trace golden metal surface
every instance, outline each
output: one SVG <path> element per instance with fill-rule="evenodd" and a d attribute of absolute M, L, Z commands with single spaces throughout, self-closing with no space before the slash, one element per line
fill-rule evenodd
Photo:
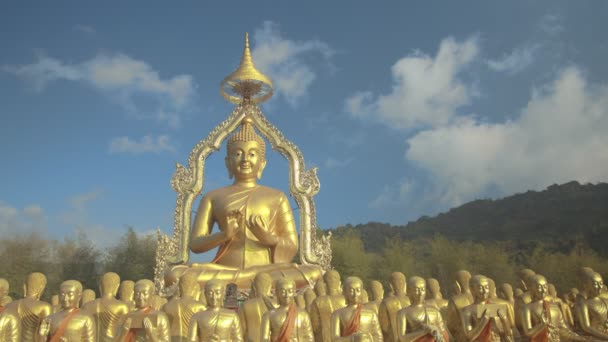
<path fill-rule="evenodd" d="M 175 287 L 165 289 L 164 278 L 166 270 L 176 265 L 187 265 L 189 258 L 190 226 L 193 203 L 203 190 L 204 184 L 205 162 L 210 154 L 219 150 L 222 144 L 239 125 L 245 117 L 250 118 L 252 124 L 271 145 L 273 149 L 285 157 L 289 164 L 289 191 L 299 208 L 299 256 L 302 265 L 316 265 L 325 270 L 330 268 L 331 256 L 330 235 L 317 237 L 316 212 L 313 196 L 319 192 L 319 182 L 315 168 L 306 170 L 304 159 L 298 147 L 284 137 L 282 133 L 266 119 L 254 101 L 246 101 L 242 99 L 227 119 L 214 128 L 205 139 L 199 141 L 190 153 L 187 167 L 176 163 L 176 171 L 171 181 L 171 186 L 177 193 L 176 207 L 174 214 L 174 229 L 172 238 L 159 233 L 155 272 L 155 283 L 165 297 L 175 291 Z M 242 65 L 249 69 L 250 55 L 246 46 Z M 228 77 L 243 75 L 254 75 L 259 80 L 266 82 L 264 78 L 255 73 L 247 74 L 243 71 Z"/>
<path fill-rule="evenodd" d="M 28 275 L 24 284 L 25 293 L 23 298 L 9 303 L 5 308 L 3 315 L 8 314 L 12 314 L 18 319 L 21 324 L 21 336 L 19 341 L 28 342 L 34 342 L 37 335 L 38 329 L 43 319 L 51 315 L 51 304 L 40 300 L 40 297 L 44 291 L 47 283 L 46 275 L 38 272 L 35 272 Z"/>
<path fill-rule="evenodd" d="M 330 342 L 332 337 L 331 328 L 331 319 L 333 312 L 346 306 L 345 298 L 342 293 L 340 275 L 336 270 L 328 270 L 323 277 L 323 282 L 326 288 L 327 294 L 318 296 L 311 305 L 309 313 L 313 330 L 315 341 Z"/>
<path fill-rule="evenodd" d="M 249 299 L 244 302 L 239 309 L 239 315 L 244 338 L 245 341 L 259 341 L 261 338 L 261 328 L 262 318 L 264 314 L 275 307 L 275 302 L 271 297 L 272 283 L 272 279 L 269 274 L 263 272 L 257 274 L 254 280 Z"/>
<path fill-rule="evenodd" d="M 245 46 L 239 67 L 222 81 L 220 91 L 222 95 L 226 100 L 235 104 L 240 104 L 245 99 L 253 103 L 260 103 L 269 99 L 273 93 L 273 88 L 271 80 L 257 69 L 254 64 L 252 58 L 249 45 L 248 33 L 245 34 Z"/>
<path fill-rule="evenodd" d="M 299 308 L 292 309 L 291 306 L 295 306 L 295 284 L 294 280 L 284 279 L 277 282 L 275 290 L 279 304 L 279 307 L 270 311 L 265 313 L 262 319 L 261 338 L 253 341 L 260 341 L 265 342 L 278 341 L 281 335 L 280 341 L 301 342 L 314 342 L 314 337 L 309 316 L 305 309 Z M 294 310 L 291 316 L 288 314 L 290 309 Z"/>
<path fill-rule="evenodd" d="M 380 324 L 384 338 L 384 341 L 398 341 L 397 320 L 397 314 L 401 309 L 410 305 L 410 300 L 407 294 L 407 287 L 405 275 L 400 272 L 392 272 L 390 279 L 390 283 L 393 293 L 383 299 L 379 307 L 378 313 Z"/>
<path fill-rule="evenodd" d="M 60 301 L 62 310 L 45 318 L 40 325 L 37 336 L 37 342 L 46 342 L 52 338 L 58 341 L 81 342 L 93 342 L 97 341 L 96 337 L 95 324 L 92 316 L 85 311 L 79 309 L 78 306 L 82 297 L 82 284 L 75 280 L 67 280 L 62 283 L 60 287 Z"/>
<path fill-rule="evenodd" d="M 206 306 L 195 298 L 199 293 L 199 285 L 194 275 L 186 275 L 179 279 L 179 289 L 180 297 L 175 297 L 165 304 L 162 309 L 168 317 L 170 326 L 170 336 L 172 341 L 184 341 L 187 339 L 191 320 L 196 313 L 206 310 Z"/>
<path fill-rule="evenodd" d="M 151 301 L 154 294 L 154 283 L 150 280 L 145 279 L 135 282 L 134 293 L 135 310 L 128 313 L 119 330 L 117 342 L 141 342 L 145 341 L 170 342 L 169 329 L 169 322 L 165 312 L 154 310 L 151 306 Z M 126 340 L 132 336 L 135 340 Z"/>
<path fill-rule="evenodd" d="M 383 341 L 382 333 L 377 314 L 372 310 L 365 308 L 360 308 L 360 317 L 358 322 L 353 322 L 355 312 L 361 304 L 361 292 L 363 284 L 360 278 L 356 277 L 348 277 L 345 281 L 343 287 L 343 292 L 346 302 L 346 306 L 337 310 L 332 314 L 331 321 L 331 326 L 332 342 L 368 341 L 372 342 L 379 341 Z M 353 323 L 357 325 L 357 330 L 349 334 L 344 331 Z"/>
<path fill-rule="evenodd" d="M 608 340 L 608 298 L 602 295 L 604 285 L 602 276 L 598 273 L 594 272 L 585 276 L 583 280 L 583 288 L 588 298 L 582 298 L 575 304 L 575 308 L 580 326 L 584 332 L 599 339 Z"/>
<path fill-rule="evenodd" d="M 224 299 L 225 289 L 223 282 L 216 280 L 211 280 L 205 284 L 204 291 L 208 305 L 208 309 L 195 314 L 192 318 L 190 327 L 189 336 L 187 341 L 191 342 L 204 341 L 226 341 L 243 342 L 242 333 L 239 317 L 233 310 L 222 308 Z"/>
<path fill-rule="evenodd" d="M 434 305 L 425 303 L 426 293 L 426 283 L 424 279 L 420 277 L 414 276 L 409 279 L 407 290 L 411 305 L 400 310 L 397 314 L 397 330 L 399 341 L 406 342 L 412 342 L 427 336 L 435 342 L 448 342 L 444 337 L 447 333 L 447 329 L 444 324 L 440 311 Z"/>

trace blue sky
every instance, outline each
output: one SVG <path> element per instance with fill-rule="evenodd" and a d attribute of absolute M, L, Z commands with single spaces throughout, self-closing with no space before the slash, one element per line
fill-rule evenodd
<path fill-rule="evenodd" d="M 423 215 L 433 215 L 476 198 L 495 198 L 573 180 L 596 183 L 608 181 L 608 72 L 607 3 L 603 1 L 550 1 L 403 1 L 378 4 L 369 1 L 243 2 L 129 2 L 80 4 L 64 2 L 4 4 L 0 13 L 0 158 L 0 232 L 37 229 L 59 238 L 81 228 L 101 246 L 109 246 L 128 224 L 140 231 L 171 230 L 176 195 L 168 185 L 177 161 L 185 165 L 191 148 L 230 113 L 233 107 L 219 96 L 219 82 L 239 64 L 245 31 L 249 31 L 255 64 L 275 82 L 275 96 L 261 107 L 269 119 L 303 151 L 308 167 L 317 167 L 322 189 L 316 198 L 319 225 L 325 228 L 376 221 L 402 225 Z M 287 162 L 271 152 L 262 183 L 287 190 Z M 209 159 L 206 184 L 210 188 L 228 184 L 222 151 Z"/>

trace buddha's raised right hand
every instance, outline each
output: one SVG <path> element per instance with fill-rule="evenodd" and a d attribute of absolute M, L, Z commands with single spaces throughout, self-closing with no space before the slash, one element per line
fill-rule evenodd
<path fill-rule="evenodd" d="M 232 239 L 236 234 L 239 230 L 239 225 L 242 220 L 243 215 L 240 211 L 236 210 L 228 213 L 226 217 L 227 219 L 227 225 L 225 230 L 224 231 L 225 234 L 228 239 Z"/>

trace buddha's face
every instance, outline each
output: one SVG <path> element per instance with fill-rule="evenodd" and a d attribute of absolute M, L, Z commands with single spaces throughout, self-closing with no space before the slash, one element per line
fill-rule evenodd
<path fill-rule="evenodd" d="M 487 278 L 481 278 L 480 280 L 476 282 L 471 284 L 471 291 L 474 297 L 477 301 L 484 301 L 488 299 L 489 297 L 490 291 L 490 287 L 489 282 Z"/>
<path fill-rule="evenodd" d="M 361 281 L 357 280 L 353 280 L 345 284 L 344 287 L 343 294 L 345 298 L 347 303 L 352 304 L 357 304 L 361 302 L 362 285 Z"/>
<path fill-rule="evenodd" d="M 208 306 L 212 308 L 219 308 L 223 306 L 223 302 L 224 290 L 222 284 L 213 284 L 205 287 L 205 296 Z"/>
<path fill-rule="evenodd" d="M 413 303 L 416 304 L 420 304 L 424 302 L 426 295 L 426 287 L 425 283 L 422 279 L 421 281 L 417 281 L 409 286 L 408 289 L 408 295 Z"/>
<path fill-rule="evenodd" d="M 595 296 L 599 296 L 603 291 L 604 285 L 602 277 L 599 274 L 595 273 L 590 279 L 590 288 L 591 292 L 590 294 L 595 297 Z"/>
<path fill-rule="evenodd" d="M 266 163 L 265 158 L 261 153 L 260 145 L 255 141 L 238 141 L 233 143 L 228 151 L 226 158 L 226 165 L 230 174 L 234 176 L 237 180 L 246 180 L 255 179 L 261 177 L 261 173 Z"/>
<path fill-rule="evenodd" d="M 81 293 L 76 286 L 70 284 L 66 284 L 62 286 L 61 284 L 59 297 L 61 306 L 64 309 L 69 309 L 77 307 L 77 306 L 80 301 L 81 297 Z"/>
<path fill-rule="evenodd" d="M 142 308 L 147 307 L 152 294 L 152 290 L 149 286 L 142 284 L 137 284 L 134 289 L 134 298 L 135 304 L 137 308 Z"/>
<path fill-rule="evenodd" d="M 293 282 L 283 282 L 285 283 L 280 283 L 280 284 L 277 288 L 276 294 L 278 300 L 281 305 L 289 305 L 293 303 L 294 302 L 295 290 L 295 286 Z"/>
<path fill-rule="evenodd" d="M 534 296 L 534 298 L 538 300 L 540 299 L 544 299 L 548 294 L 548 285 L 546 279 L 542 277 L 538 277 L 536 278 L 535 278 L 532 285 L 532 289 Z"/>

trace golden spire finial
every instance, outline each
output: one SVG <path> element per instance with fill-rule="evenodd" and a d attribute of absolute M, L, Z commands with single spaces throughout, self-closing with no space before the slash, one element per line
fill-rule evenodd
<path fill-rule="evenodd" d="M 267 100 L 272 96 L 273 90 L 272 83 L 268 77 L 255 68 L 252 58 L 249 45 L 248 32 L 245 35 L 245 46 L 239 67 L 221 82 L 221 93 L 224 98 L 230 102 L 237 104 L 246 101 L 250 101 L 254 103 L 260 103 Z"/>

